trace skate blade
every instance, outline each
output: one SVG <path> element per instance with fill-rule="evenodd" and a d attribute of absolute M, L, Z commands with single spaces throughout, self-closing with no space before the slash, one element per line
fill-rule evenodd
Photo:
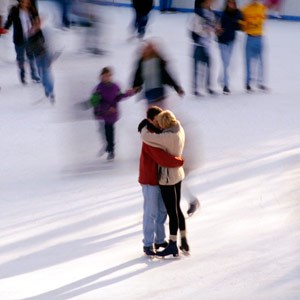
<path fill-rule="evenodd" d="M 156 254 L 156 258 L 164 260 L 171 260 L 175 259 L 176 260 L 181 259 L 180 254 L 179 256 L 179 252 L 178 254 L 174 256 L 174 255 L 161 256 L 157 256 Z"/>
<path fill-rule="evenodd" d="M 190 256 L 190 252 L 185 250 L 183 250 L 179 249 L 181 250 L 183 255 L 186 256 Z"/>

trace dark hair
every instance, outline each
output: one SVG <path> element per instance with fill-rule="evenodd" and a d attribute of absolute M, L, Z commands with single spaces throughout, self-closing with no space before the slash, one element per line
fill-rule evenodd
<path fill-rule="evenodd" d="M 195 0 L 194 7 L 194 9 L 201 7 L 204 2 L 204 0 Z"/>
<path fill-rule="evenodd" d="M 112 69 L 109 67 L 104 67 L 101 72 L 101 75 L 108 74 L 108 73 L 112 73 Z"/>
<path fill-rule="evenodd" d="M 148 108 L 147 113 L 147 118 L 151 120 L 153 120 L 155 116 L 156 116 L 163 111 L 160 107 L 156 106 L 152 106 Z"/>
<path fill-rule="evenodd" d="M 234 1 L 235 5 L 235 9 L 232 11 L 236 11 L 237 9 L 237 5 L 236 0 L 226 0 L 225 2 L 224 11 L 225 12 L 230 13 L 232 10 L 229 9 L 228 2 L 233 2 Z"/>

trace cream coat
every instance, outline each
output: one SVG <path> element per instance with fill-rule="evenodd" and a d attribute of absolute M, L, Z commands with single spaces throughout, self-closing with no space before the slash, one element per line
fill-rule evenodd
<path fill-rule="evenodd" d="M 181 157 L 182 156 L 185 140 L 185 134 L 184 130 L 177 120 L 177 125 L 171 128 L 165 130 L 160 134 L 152 133 L 148 131 L 146 127 L 144 127 L 141 133 L 141 137 L 144 142 L 149 145 L 155 147 L 160 148 L 173 155 Z M 183 167 L 175 168 L 167 168 L 159 166 L 159 185 L 174 185 L 184 179 L 184 175 L 185 176 Z"/>

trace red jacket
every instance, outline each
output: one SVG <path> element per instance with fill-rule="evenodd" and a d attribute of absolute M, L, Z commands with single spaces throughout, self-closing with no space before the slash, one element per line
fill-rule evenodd
<path fill-rule="evenodd" d="M 169 168 L 173 168 L 182 166 L 184 162 L 182 158 L 174 156 L 170 154 L 159 148 L 153 147 L 143 143 L 140 157 L 139 176 L 139 180 L 138 178 L 139 183 L 149 185 L 158 185 L 158 165 Z"/>

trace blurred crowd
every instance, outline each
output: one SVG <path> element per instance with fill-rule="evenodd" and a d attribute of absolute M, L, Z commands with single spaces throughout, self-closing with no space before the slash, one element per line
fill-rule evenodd
<path fill-rule="evenodd" d="M 90 97 L 80 104 L 81 109 L 92 110 L 102 138 L 102 144 L 99 155 L 107 154 L 107 160 L 115 160 L 115 124 L 119 118 L 119 102 L 140 92 L 146 103 L 147 115 L 138 127 L 143 145 L 141 153 L 139 181 L 143 188 L 144 204 L 144 212 L 143 227 L 144 231 L 143 250 L 147 255 L 178 256 L 177 235 L 179 231 L 181 244 L 179 249 L 188 254 L 190 249 L 187 239 L 185 220 L 180 207 L 181 183 L 185 176 L 193 167 L 189 163 L 189 159 L 194 162 L 195 151 L 189 151 L 194 153 L 183 157 L 186 136 L 184 126 L 166 106 L 167 86 L 175 90 L 179 97 L 184 97 L 187 92 L 170 68 L 170 63 L 157 41 L 151 38 L 146 39 L 148 22 L 154 7 L 154 0 L 132 0 L 134 16 L 130 25 L 131 39 L 137 39 L 141 41 L 139 46 L 140 50 L 133 67 L 130 85 L 124 93 L 114 80 L 112 67 L 104 66 L 100 72 L 98 84 L 92 90 Z M 192 49 L 192 94 L 197 97 L 220 94 L 214 89 L 211 70 L 212 62 L 211 49 L 212 43 L 217 42 L 222 64 L 221 82 L 223 95 L 231 94 L 230 65 L 237 31 L 245 33 L 245 70 L 244 89 L 251 94 L 255 88 L 267 92 L 264 58 L 264 25 L 269 9 L 274 9 L 279 17 L 281 0 L 266 1 L 251 0 L 241 9 L 235 0 L 225 0 L 223 10 L 217 13 L 212 10 L 213 0 L 195 0 L 193 13 L 187 27 Z M 18 74 L 21 84 L 28 84 L 27 68 L 29 67 L 31 81 L 42 84 L 45 96 L 53 105 L 56 100 L 56 96 L 52 66 L 59 53 L 51 51 L 39 11 L 39 2 L 34 0 L 0 0 L 0 34 L 6 34 L 13 28 L 13 40 L 16 57 Z M 84 46 L 88 52 L 97 55 L 106 55 L 99 40 L 101 33 L 101 16 L 95 8 L 95 4 L 87 0 L 53 0 L 60 14 L 59 27 L 63 30 L 72 30 L 72 26 L 80 26 L 86 29 Z M 161 0 L 159 9 L 162 14 L 176 12 L 170 0 Z M 200 206 L 197 197 L 190 195 L 188 214 L 192 215 Z M 164 224 L 168 214 L 170 222 L 169 227 L 170 233 L 169 242 L 165 240 Z M 165 249 L 160 252 L 155 251 L 161 247 Z"/>

